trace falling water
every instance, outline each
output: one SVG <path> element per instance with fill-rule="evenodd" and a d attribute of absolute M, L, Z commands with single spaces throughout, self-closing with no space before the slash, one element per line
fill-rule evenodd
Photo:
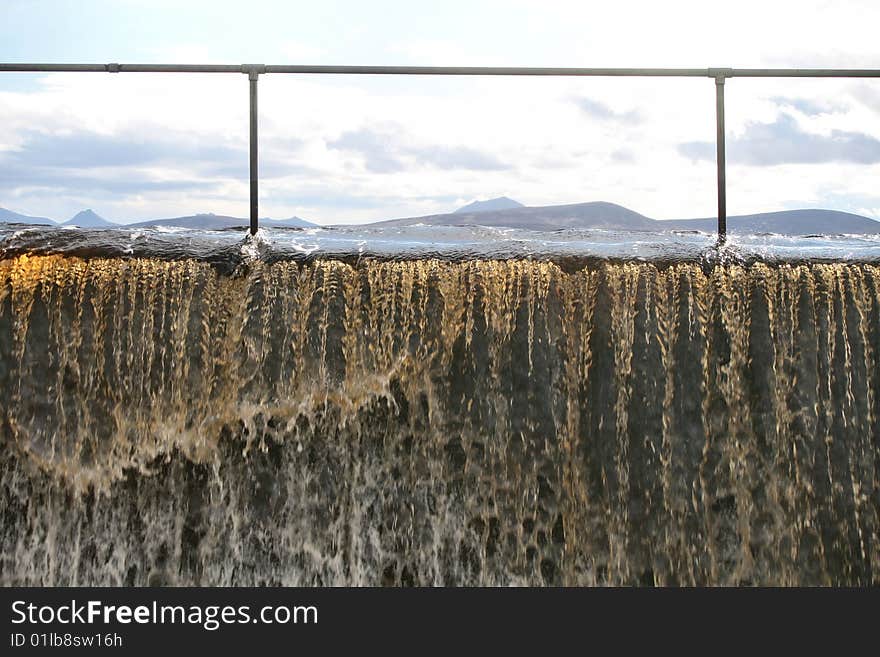
<path fill-rule="evenodd" d="M 0 583 L 29 585 L 644 584 L 877 584 L 880 580 L 880 266 L 869 264 L 594 263 L 579 268 L 529 260 L 249 262 L 230 273 L 200 261 L 19 255 L 0 261 L 0 423 Z"/>

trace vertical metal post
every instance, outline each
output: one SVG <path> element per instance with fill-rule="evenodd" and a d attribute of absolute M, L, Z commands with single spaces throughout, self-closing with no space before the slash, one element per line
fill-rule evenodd
<path fill-rule="evenodd" d="M 716 109 L 717 183 L 718 210 L 717 223 L 718 241 L 723 243 L 726 239 L 727 225 L 726 194 L 726 163 L 725 140 L 724 107 L 724 95 L 725 75 L 717 75 L 715 79 L 716 89 Z"/>
<path fill-rule="evenodd" d="M 248 71 L 250 94 L 250 134 L 249 138 L 250 146 L 250 234 L 255 235 L 258 229 L 258 108 L 257 89 L 259 73 L 253 70 Z"/>

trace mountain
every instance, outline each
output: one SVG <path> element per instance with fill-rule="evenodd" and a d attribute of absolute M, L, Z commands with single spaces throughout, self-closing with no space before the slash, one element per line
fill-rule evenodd
<path fill-rule="evenodd" d="M 239 227 L 244 228 L 249 225 L 249 219 L 208 213 L 188 216 L 139 222 L 127 225 L 127 227 L 152 227 L 161 226 L 208 230 L 214 230 Z M 260 218 L 260 227 L 291 227 L 298 228 L 315 226 L 315 224 L 297 217 L 293 217 L 283 220 Z"/>
<path fill-rule="evenodd" d="M 91 209 L 87 209 L 79 212 L 73 217 L 60 225 L 65 226 L 76 226 L 82 228 L 111 227 L 118 226 L 114 222 L 110 222 L 97 214 Z"/>
<path fill-rule="evenodd" d="M 507 197 L 503 196 L 484 201 L 475 201 L 455 210 L 455 213 L 462 213 L 485 212 L 500 210 L 505 210 L 524 207 L 521 203 Z"/>
<path fill-rule="evenodd" d="M 35 217 L 17 213 L 10 210 L 0 207 L 0 223 L 15 223 L 37 225 L 45 225 L 54 226 L 55 222 L 49 218 L 41 217 Z"/>
<path fill-rule="evenodd" d="M 840 211 L 816 209 L 804 209 L 757 214 L 730 216 L 727 220 L 728 231 L 735 233 L 771 233 L 801 235 L 812 234 L 867 234 L 880 232 L 880 222 L 862 216 Z M 717 218 L 704 218 L 703 219 L 673 220 L 659 222 L 663 228 L 670 229 L 712 231 L 716 230 Z"/>
<path fill-rule="evenodd" d="M 615 230 L 697 230 L 714 233 L 718 221 L 714 218 L 675 220 L 655 220 L 616 204 L 604 202 L 591 202 L 578 204 L 537 207 L 521 207 L 504 210 L 463 212 L 459 210 L 452 213 L 377 222 L 373 225 L 401 226 L 418 224 L 460 226 L 472 225 L 519 228 L 532 230 L 583 229 L 597 228 Z M 880 222 L 858 215 L 834 210 L 804 209 L 748 215 L 729 216 L 727 220 L 728 231 L 732 233 L 771 233 L 797 235 L 824 234 L 880 234 Z"/>
<path fill-rule="evenodd" d="M 591 202 L 577 204 L 535 207 L 519 207 L 503 210 L 488 210 L 464 212 L 463 208 L 453 213 L 379 222 L 375 225 L 411 225 L 415 224 L 464 226 L 471 225 L 520 228 L 538 230 L 550 230 L 568 228 L 594 228 L 644 230 L 656 229 L 656 221 L 616 204 L 604 202 Z"/>

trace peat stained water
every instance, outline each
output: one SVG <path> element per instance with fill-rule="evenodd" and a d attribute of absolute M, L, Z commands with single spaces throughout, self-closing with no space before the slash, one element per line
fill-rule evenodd
<path fill-rule="evenodd" d="M 208 238 L 220 245 L 203 258 L 172 241 L 174 253 L 130 250 L 130 244 L 60 246 L 49 239 L 24 244 L 20 235 L 6 234 L 0 268 L 0 583 L 7 585 L 207 585 L 876 584 L 880 581 L 880 268 L 876 242 L 806 261 L 754 251 L 747 257 L 708 257 L 698 235 L 647 253 L 612 240 L 619 252 L 598 254 L 556 244 L 510 255 L 488 248 L 479 259 L 455 242 L 463 257 L 445 257 L 433 244 L 404 258 L 376 257 L 374 240 L 339 254 L 324 246 L 283 249 L 273 235 L 241 248 L 241 234 Z"/>

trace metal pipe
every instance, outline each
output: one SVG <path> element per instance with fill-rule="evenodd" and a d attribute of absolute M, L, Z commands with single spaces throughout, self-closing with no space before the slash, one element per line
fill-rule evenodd
<path fill-rule="evenodd" d="M 0 72 L 136 72 L 159 73 L 242 73 L 242 65 L 189 65 L 167 64 L 150 64 L 146 65 L 113 63 L 107 64 L 38 64 L 0 63 Z"/>
<path fill-rule="evenodd" d="M 782 78 L 875 78 L 880 77 L 880 70 L 876 69 L 732 69 L 731 77 L 759 77 Z"/>
<path fill-rule="evenodd" d="M 724 107 L 724 96 L 725 78 L 722 74 L 715 78 L 716 90 L 716 140 L 717 184 L 718 215 L 717 220 L 717 237 L 719 243 L 723 243 L 726 239 L 727 228 L 726 223 L 727 216 L 726 203 L 726 163 L 725 140 Z"/>
<path fill-rule="evenodd" d="M 255 71 L 249 71 L 250 111 L 250 132 L 249 136 L 250 154 L 250 234 L 255 235 L 258 229 L 258 98 L 257 94 L 259 73 Z"/>
<path fill-rule="evenodd" d="M 113 67 L 113 72 L 145 72 L 222 73 L 245 72 L 250 68 L 259 67 L 261 73 L 334 74 L 373 75 L 439 75 L 534 76 L 638 76 L 707 77 L 707 69 L 694 68 L 688 69 L 632 68 L 581 68 L 559 67 L 546 68 L 524 67 L 448 67 L 426 66 L 356 66 L 334 65 L 207 65 L 147 64 L 58 64 L 36 63 L 0 63 L 0 72 L 111 72 L 109 67 Z"/>
<path fill-rule="evenodd" d="M 267 65 L 266 73 L 315 74 L 388 75 L 491 76 L 608 77 L 706 77 L 708 69 L 690 68 L 592 68 L 550 67 L 452 67 L 430 66 L 371 66 L 301 65 Z"/>
<path fill-rule="evenodd" d="M 35 63 L 0 63 L 0 72 L 76 72 L 237 73 L 245 72 L 250 68 L 259 68 L 262 73 L 370 75 L 435 75 L 458 76 L 499 76 L 650 77 L 715 77 L 718 69 L 706 68 L 586 68 L 564 67 L 457 67 L 435 66 L 362 66 L 327 65 L 239 65 L 157 64 L 67 64 Z M 723 69 L 726 77 L 803 77 L 826 78 L 830 77 L 869 78 L 880 78 L 880 69 Z"/>

